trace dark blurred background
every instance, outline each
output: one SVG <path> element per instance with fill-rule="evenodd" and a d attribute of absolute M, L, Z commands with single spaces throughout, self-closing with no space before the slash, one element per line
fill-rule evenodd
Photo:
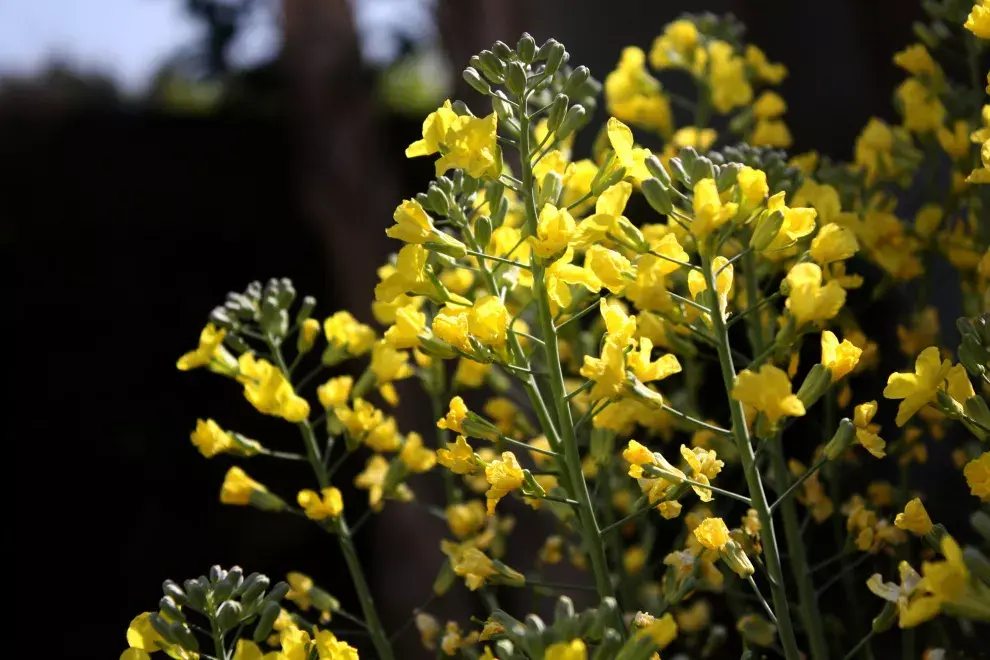
<path fill-rule="evenodd" d="M 16 622 L 15 657 L 39 657 L 38 640 L 45 640 L 44 657 L 115 658 L 125 646 L 124 631 L 132 615 L 156 607 L 161 580 L 194 577 L 216 562 L 280 577 L 291 568 L 307 573 L 357 611 L 333 541 L 303 520 L 220 506 L 217 497 L 227 459 L 203 460 L 187 440 L 196 418 L 210 416 L 278 447 L 297 441 L 289 424 L 261 418 L 245 405 L 238 390 L 205 373 L 181 374 L 173 368 L 177 356 L 193 346 L 210 308 L 251 280 L 286 275 L 319 299 L 321 316 L 346 306 L 367 321 L 376 268 L 391 248 L 383 232 L 398 201 L 423 189 L 433 166 L 426 160 L 406 161 L 402 150 L 418 136 L 423 116 L 449 95 L 479 100 L 462 88 L 459 72 L 471 54 L 500 38 L 513 44 L 524 28 L 541 41 L 553 35 L 602 80 L 629 43 L 647 49 L 664 24 L 683 11 L 735 12 L 749 27 L 748 38 L 791 69 L 782 89 L 797 152 L 813 148 L 837 158 L 849 158 L 854 137 L 872 114 L 894 120 L 890 95 L 899 78 L 890 55 L 912 39 L 910 24 L 921 16 L 915 2 L 840 0 L 824 4 L 769 0 L 692 2 L 611 0 L 118 0 L 89 3 L 47 1 L 0 4 L 0 209 L 4 247 L 15 265 L 14 309 L 7 314 L 15 360 L 6 436 L 15 453 Z M 427 593 L 439 561 L 437 522 L 407 506 L 369 524 L 359 546 L 389 629 L 398 626 Z M 310 477 L 305 467 L 255 460 L 248 467 L 252 475 L 288 497 Z M 432 424 L 409 407 L 401 414 L 404 427 Z M 457 599 L 434 611 L 458 614 Z M 355 512 L 360 510 L 360 494 L 349 494 Z"/>

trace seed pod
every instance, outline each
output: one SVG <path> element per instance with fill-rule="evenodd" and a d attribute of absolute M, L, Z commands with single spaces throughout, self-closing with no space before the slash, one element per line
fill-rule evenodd
<path fill-rule="evenodd" d="M 491 220 L 493 228 L 499 227 L 503 224 L 509 208 L 509 201 L 507 197 L 502 197 L 499 202 L 498 209 L 491 215 Z M 493 371 L 488 373 L 494 373 Z"/>
<path fill-rule="evenodd" d="M 652 208 L 662 215 L 667 215 L 672 212 L 673 206 L 669 191 L 658 178 L 651 178 L 641 182 L 641 189 L 644 196 Z"/>
<path fill-rule="evenodd" d="M 468 67 L 463 72 L 463 79 L 474 89 L 485 96 L 491 92 L 490 85 L 482 79 L 477 70 L 472 67 Z"/>
<path fill-rule="evenodd" d="M 526 71 L 522 63 L 516 62 L 510 62 L 507 66 L 507 71 L 506 84 L 510 92 L 517 95 L 521 95 L 526 91 L 527 78 Z"/>
<path fill-rule="evenodd" d="M 569 103 L 569 97 L 565 94 L 559 94 L 554 100 L 548 113 L 547 126 L 550 131 L 556 130 L 560 125 L 565 117 Z"/>
<path fill-rule="evenodd" d="M 535 59 L 536 53 L 536 46 L 535 41 L 532 36 L 527 33 L 523 33 L 522 38 L 518 41 L 516 51 L 522 61 L 530 64 Z"/>
<path fill-rule="evenodd" d="M 262 608 L 252 637 L 254 641 L 259 643 L 268 637 L 272 630 L 273 626 L 281 611 L 280 605 L 276 602 L 268 601 Z"/>

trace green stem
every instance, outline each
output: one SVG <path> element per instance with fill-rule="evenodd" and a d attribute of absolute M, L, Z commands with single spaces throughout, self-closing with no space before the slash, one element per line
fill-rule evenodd
<path fill-rule="evenodd" d="M 366 625 L 377 654 L 382 660 L 392 660 L 394 655 L 386 633 L 378 615 L 370 589 L 356 551 L 343 511 L 333 522 L 332 527 L 337 537 L 363 612 Z M 330 487 L 330 480 L 327 469 L 322 459 L 316 436 L 307 419 L 297 425 L 303 438 L 307 456 L 321 489 Z M 268 342 L 279 367 L 289 379 L 286 364 L 277 339 L 269 335 Z"/>
<path fill-rule="evenodd" d="M 583 538 L 588 554 L 598 593 L 601 598 L 614 597 L 614 591 L 599 529 L 587 484 L 584 478 L 570 406 L 565 399 L 566 393 L 555 327 L 544 280 L 544 267 L 534 259 L 533 268 L 533 293 L 536 301 L 541 333 L 545 343 L 544 351 L 551 394 L 556 406 L 563 457 L 561 468 L 568 473 L 570 494 L 577 501 L 578 517 L 581 525 Z M 530 151 L 530 119 L 524 112 L 520 112 L 520 152 L 522 156 L 521 170 L 527 227 L 529 232 L 535 236 L 538 217 L 534 195 L 535 187 L 531 162 L 526 156 Z M 617 614 L 618 629 L 623 632 L 625 628 Z M 524 99 L 520 98 L 520 107 L 525 107 Z"/>
<path fill-rule="evenodd" d="M 226 660 L 227 656 L 224 641 L 224 635 L 216 621 L 214 612 L 213 616 L 210 617 L 211 629 L 211 635 L 213 639 L 215 652 L 218 660 Z"/>
<path fill-rule="evenodd" d="M 433 372 L 433 378 L 430 389 L 430 396 L 434 420 L 439 419 L 445 415 L 448 404 L 446 397 L 446 369 L 442 360 L 434 359 L 432 366 Z M 447 505 L 461 501 L 460 492 L 454 481 L 454 474 L 449 470 L 441 470 Z M 449 439 L 447 430 L 436 427 L 436 449 L 444 449 Z"/>
<path fill-rule="evenodd" d="M 770 578 L 770 588 L 782 646 L 787 660 L 797 660 L 801 658 L 792 624 L 773 522 L 759 470 L 756 465 L 742 404 L 731 397 L 736 375 L 724 315 L 716 304 L 711 315 L 719 359 L 732 422 L 732 430 L 752 501 L 752 506 L 757 512 L 761 525 L 761 538 L 766 560 L 766 568 Z M 714 271 L 711 256 L 702 254 L 703 270 L 708 292 L 716 291 Z"/>

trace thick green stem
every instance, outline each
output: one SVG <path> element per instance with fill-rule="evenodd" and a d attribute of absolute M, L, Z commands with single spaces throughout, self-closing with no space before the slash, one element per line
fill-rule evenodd
<path fill-rule="evenodd" d="M 806 553 L 795 501 L 787 491 L 789 476 L 780 433 L 773 438 L 770 448 L 772 469 L 778 481 L 779 500 L 789 560 L 798 591 L 800 617 L 807 636 L 812 660 L 828 660 L 828 648 L 817 603 L 812 575 L 808 568 Z M 748 252 L 743 257 L 747 295 L 747 303 L 751 309 L 758 305 L 758 283 L 755 254 Z M 766 338 L 760 312 L 747 318 L 747 329 L 753 353 L 760 354 L 765 351 Z"/>
<path fill-rule="evenodd" d="M 384 660 L 392 660 L 394 655 L 386 633 L 378 615 L 370 589 L 356 551 L 343 511 L 332 523 L 332 528 L 338 539 L 349 573 L 360 603 L 367 628 L 378 657 Z M 321 489 L 327 488 L 331 485 L 328 471 L 322 459 L 315 434 L 309 421 L 305 420 L 297 425 L 303 439 L 308 459 Z M 279 367 L 289 379 L 289 374 L 279 342 L 276 338 L 269 336 L 268 343 Z"/>
<path fill-rule="evenodd" d="M 533 267 L 533 294 L 536 301 L 541 334 L 544 340 L 544 352 L 551 395 L 555 403 L 563 458 L 561 466 L 568 476 L 566 485 L 570 494 L 578 503 L 578 515 L 584 544 L 588 554 L 598 593 L 601 598 L 614 597 L 614 591 L 610 576 L 603 543 L 587 484 L 584 478 L 570 406 L 567 400 L 556 333 L 548 295 L 545 287 L 543 266 L 534 258 Z M 527 156 L 530 148 L 530 122 L 524 111 L 520 113 L 520 134 L 521 172 L 527 227 L 530 234 L 536 235 L 537 211 L 535 203 L 535 185 L 531 163 Z M 521 98 L 520 107 L 525 109 L 525 104 Z M 620 622 L 619 631 L 625 632 Z"/>
<path fill-rule="evenodd" d="M 800 660 L 801 654 L 797 645 L 792 624 L 773 522 L 759 470 L 756 465 L 742 404 L 731 397 L 736 375 L 724 315 L 717 305 L 713 305 L 712 319 L 714 335 L 732 422 L 732 430 L 752 501 L 752 506 L 757 512 L 761 527 L 761 539 L 765 556 L 766 568 L 770 578 L 770 587 L 781 643 L 787 660 Z M 716 289 L 712 258 L 703 254 L 703 271 L 708 291 L 714 293 Z"/>

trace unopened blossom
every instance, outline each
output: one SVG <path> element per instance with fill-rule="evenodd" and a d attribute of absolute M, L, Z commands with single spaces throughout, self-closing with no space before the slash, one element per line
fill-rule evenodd
<path fill-rule="evenodd" d="M 854 413 L 854 425 L 856 429 L 856 440 L 871 454 L 877 458 L 882 458 L 886 455 L 885 450 L 886 443 L 878 434 L 880 426 L 870 423 L 878 410 L 877 401 L 870 401 L 856 406 Z"/>
<path fill-rule="evenodd" d="M 833 383 L 843 378 L 857 366 L 862 350 L 846 339 L 840 343 L 833 332 L 825 330 L 821 336 L 821 363 L 830 370 Z"/>
<path fill-rule="evenodd" d="M 903 513 L 897 513 L 894 524 L 898 528 L 912 533 L 918 536 L 923 536 L 932 530 L 933 524 L 923 504 L 919 498 L 915 498 L 906 503 Z"/>

